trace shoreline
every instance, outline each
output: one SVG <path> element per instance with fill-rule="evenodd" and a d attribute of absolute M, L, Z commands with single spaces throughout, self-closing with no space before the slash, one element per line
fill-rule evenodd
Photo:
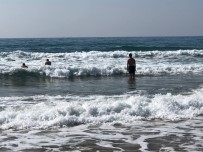
<path fill-rule="evenodd" d="M 92 125 L 94 124 L 88 126 L 82 125 L 69 128 L 65 128 L 38 130 L 33 129 L 29 130 L 13 130 L 8 131 L 2 130 L 1 134 L 3 138 L 0 139 L 0 150 L 5 151 L 13 150 L 26 151 L 39 151 L 43 152 L 48 150 L 71 151 L 75 150 L 84 151 L 113 151 L 117 150 L 132 151 L 158 151 L 162 150 L 179 151 L 203 151 L 203 146 L 200 144 L 203 142 L 201 130 L 203 123 L 202 124 L 203 117 L 200 116 L 193 119 L 189 119 L 184 121 L 176 122 L 152 121 L 138 121 L 137 125 L 127 125 L 118 123 L 113 125 L 106 124 L 100 125 Z"/>

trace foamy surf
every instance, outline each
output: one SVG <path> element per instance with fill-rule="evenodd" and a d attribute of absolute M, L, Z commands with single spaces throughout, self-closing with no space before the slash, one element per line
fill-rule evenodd
<path fill-rule="evenodd" d="M 1 97 L 0 100 L 1 105 L 0 118 L 0 129 L 6 129 L 13 128 L 17 129 L 30 128 L 48 128 L 70 126 L 68 127 L 84 124 L 120 123 L 131 123 L 133 124 L 140 120 L 150 120 L 159 119 L 165 121 L 177 121 L 187 119 L 191 119 L 199 115 L 203 114 L 203 89 L 199 89 L 188 95 L 173 95 L 169 93 L 164 95 L 159 94 L 148 96 L 149 95 L 128 94 L 113 96 L 91 95 L 93 96 L 74 96 L 70 95 L 64 96 L 47 96 L 45 95 L 41 96 L 19 97 Z"/>
<path fill-rule="evenodd" d="M 101 52 L 97 51 L 83 52 L 61 53 L 40 53 L 16 51 L 16 52 L 0 52 L 1 59 L 0 74 L 7 75 L 11 75 L 20 69 L 21 63 L 26 63 L 29 67 L 27 70 L 30 72 L 34 72 L 40 75 L 45 75 L 50 77 L 63 78 L 77 77 L 92 76 L 107 76 L 122 75 L 127 73 L 126 65 L 126 61 L 128 57 L 128 51 L 119 51 Z M 149 75 L 153 76 L 164 75 L 191 74 L 202 74 L 203 69 L 201 59 L 203 55 L 203 50 L 180 50 L 178 51 L 142 51 L 133 53 L 136 58 L 137 64 L 137 75 Z M 52 61 L 52 66 L 45 66 L 44 63 L 47 57 Z"/>

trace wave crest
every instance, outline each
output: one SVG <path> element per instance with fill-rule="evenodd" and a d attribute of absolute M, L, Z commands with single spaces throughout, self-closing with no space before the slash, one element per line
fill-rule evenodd
<path fill-rule="evenodd" d="M 59 127 L 68 126 L 73 126 L 82 124 L 97 123 L 115 123 L 119 122 L 124 123 L 134 123 L 139 120 L 147 120 L 160 119 L 166 121 L 178 121 L 184 119 L 189 119 L 197 116 L 203 114 L 203 103 L 202 96 L 203 88 L 195 91 L 189 95 L 177 95 L 167 94 L 165 95 L 157 94 L 151 97 L 135 94 L 136 95 L 129 94 L 117 96 L 89 96 L 83 97 L 67 95 L 69 96 L 44 96 L 22 97 L 1 97 L 0 100 L 1 104 L 4 105 L 1 109 L 0 114 L 0 129 L 15 128 L 43 128 L 59 126 Z"/>
<path fill-rule="evenodd" d="M 95 76 L 110 76 L 127 74 L 126 63 L 128 59 L 128 51 L 121 51 L 103 52 L 97 51 L 83 52 L 61 53 L 33 53 L 27 52 L 18 51 L 14 52 L 0 52 L 1 60 L 0 65 L 0 74 L 6 75 L 16 75 L 19 73 L 19 68 L 22 63 L 26 63 L 29 67 L 27 70 L 31 73 L 23 73 L 28 75 L 33 72 L 37 75 L 45 75 L 49 77 L 66 78 L 72 77 Z M 148 75 L 152 76 L 163 75 L 186 74 L 190 73 L 195 74 L 202 74 L 203 69 L 202 64 L 203 50 L 179 50 L 175 51 L 138 51 L 132 52 L 136 59 L 137 65 L 137 75 Z M 48 57 L 52 62 L 52 66 L 45 66 L 44 63 Z M 16 74 L 12 71 L 18 71 Z"/>

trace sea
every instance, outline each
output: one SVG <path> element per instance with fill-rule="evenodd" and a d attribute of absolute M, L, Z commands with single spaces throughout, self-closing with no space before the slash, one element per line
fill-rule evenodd
<path fill-rule="evenodd" d="M 203 152 L 203 37 L 93 37 L 85 38 L 74 37 L 70 38 L 10 38 L 0 38 L 0 152 L 13 152 L 17 151 L 24 152 L 57 152 L 61 151 L 72 152 L 122 152 L 126 151 L 131 152 L 174 152 L 178 151 L 185 152 Z M 131 52 L 136 61 L 136 75 L 135 79 L 129 79 L 129 75 L 127 69 L 127 62 L 129 53 Z M 51 61 L 52 65 L 45 65 L 46 58 Z M 21 68 L 22 63 L 26 64 L 29 68 Z"/>

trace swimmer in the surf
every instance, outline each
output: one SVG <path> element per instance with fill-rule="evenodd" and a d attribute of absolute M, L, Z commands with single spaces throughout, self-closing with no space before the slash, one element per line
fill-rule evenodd
<path fill-rule="evenodd" d="M 51 61 L 48 60 L 50 59 L 46 59 L 45 65 L 51 65 Z"/>
<path fill-rule="evenodd" d="M 24 62 L 21 67 L 24 68 L 28 68 L 28 67 Z"/>

